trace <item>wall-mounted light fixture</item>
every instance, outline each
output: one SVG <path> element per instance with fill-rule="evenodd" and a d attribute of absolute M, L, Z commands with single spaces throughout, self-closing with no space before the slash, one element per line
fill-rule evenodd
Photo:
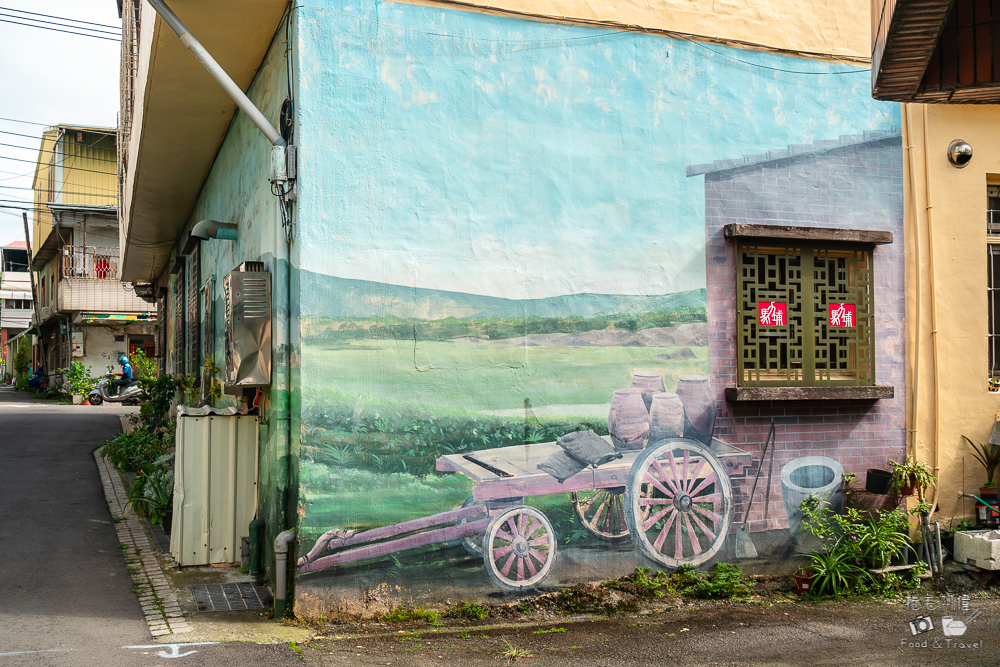
<path fill-rule="evenodd" d="M 190 236 L 206 240 L 209 239 L 236 240 L 238 227 L 236 224 L 220 222 L 213 220 L 200 220 L 191 230 Z"/>
<path fill-rule="evenodd" d="M 134 292 L 137 296 L 147 302 L 154 303 L 156 302 L 156 286 L 154 283 L 144 282 L 133 283 Z"/>
<path fill-rule="evenodd" d="M 961 139 L 956 139 L 949 144 L 948 151 L 948 159 L 951 164 L 959 168 L 963 168 L 971 161 L 973 154 L 973 149 L 968 143 Z"/>

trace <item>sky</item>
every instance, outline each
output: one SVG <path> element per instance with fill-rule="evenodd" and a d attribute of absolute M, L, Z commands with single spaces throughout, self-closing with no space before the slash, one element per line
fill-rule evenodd
<path fill-rule="evenodd" d="M 705 287 L 705 177 L 687 177 L 685 167 L 899 126 L 899 105 L 872 101 L 868 69 L 653 36 L 366 0 L 326 0 L 325 9 L 313 3 L 300 8 L 302 50 L 316 59 L 301 64 L 298 109 L 300 144 L 302 268 L 339 277 L 508 298 L 538 298 L 587 292 L 609 294 L 662 294 Z"/>
<path fill-rule="evenodd" d="M 4 0 L 0 15 L 0 83 L 4 92 L 0 99 L 0 143 L 8 145 L 0 146 L 0 197 L 5 205 L 19 205 L 9 200 L 31 200 L 31 180 L 43 126 L 62 123 L 114 127 L 118 122 L 119 43 L 14 24 L 12 9 L 112 26 L 120 32 L 121 23 L 114 0 Z M 0 245 L 25 239 L 21 211 L 0 208 Z M 52 21 L 42 16 L 34 16 L 39 20 Z M 24 162 L 3 158 L 15 158 L 32 162 Z"/>

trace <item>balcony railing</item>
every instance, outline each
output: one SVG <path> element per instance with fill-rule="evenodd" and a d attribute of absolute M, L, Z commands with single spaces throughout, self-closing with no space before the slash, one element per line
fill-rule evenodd
<path fill-rule="evenodd" d="M 117 280 L 119 269 L 119 248 L 115 247 L 85 246 L 62 246 L 63 272 L 63 278 L 85 278 L 111 280 Z"/>

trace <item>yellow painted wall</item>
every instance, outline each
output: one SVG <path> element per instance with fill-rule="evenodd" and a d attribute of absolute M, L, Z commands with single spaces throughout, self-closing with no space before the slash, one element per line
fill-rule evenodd
<path fill-rule="evenodd" d="M 729 41 L 745 42 L 775 49 L 837 55 L 843 57 L 869 59 L 871 45 L 870 0 L 817 0 L 810 2 L 787 0 L 624 0 L 613 3 L 590 0 L 476 0 L 457 4 L 469 9 L 477 7 L 509 10 L 525 14 L 614 23 L 658 30 L 666 30 Z M 456 7 L 456 3 L 416 0 L 415 4 Z"/>
<path fill-rule="evenodd" d="M 55 201 L 62 203 L 112 206 L 117 204 L 117 170 L 115 137 L 114 133 L 88 131 L 69 127 L 53 127 L 43 133 L 33 185 L 35 206 L 33 237 L 33 248 L 37 248 L 46 238 L 52 230 L 52 215 L 45 206 L 46 202 Z M 55 192 L 50 192 L 50 173 L 53 168 L 53 159 L 62 166 L 61 180 Z M 62 137 L 62 156 L 56 153 L 56 139 Z"/>
<path fill-rule="evenodd" d="M 903 105 L 906 202 L 908 407 L 912 442 L 921 461 L 939 467 L 938 520 L 945 522 L 953 515 L 971 515 L 975 502 L 957 498 L 961 489 L 974 494 L 986 480 L 985 472 L 962 439 L 963 434 L 979 442 L 988 440 L 1000 402 L 1000 394 L 988 391 L 987 237 L 986 233 L 987 183 L 989 174 L 1000 176 L 1000 107 L 981 105 Z M 974 149 L 973 159 L 964 169 L 955 168 L 947 160 L 947 147 L 953 139 L 965 139 Z M 937 327 L 936 352 L 932 330 Z"/>
<path fill-rule="evenodd" d="M 58 132 L 58 128 L 49 128 L 43 132 L 33 184 L 35 208 L 33 218 L 32 241 L 32 248 L 36 249 L 45 240 L 51 229 L 52 217 L 45 204 L 49 199 L 48 191 L 49 185 L 50 161 Z"/>

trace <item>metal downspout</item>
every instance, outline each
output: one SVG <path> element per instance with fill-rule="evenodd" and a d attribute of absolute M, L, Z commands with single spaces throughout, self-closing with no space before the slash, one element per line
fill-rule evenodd
<path fill-rule="evenodd" d="M 931 181 L 929 173 L 929 150 L 927 105 L 922 105 L 923 133 L 924 145 L 925 197 L 928 238 L 928 259 L 929 269 L 928 273 L 931 319 L 934 411 L 934 426 L 932 452 L 933 470 L 939 481 L 934 488 L 934 498 L 927 516 L 932 515 L 936 509 L 941 483 L 939 461 L 940 415 L 939 364 L 938 344 L 939 336 L 937 315 L 933 227 L 932 212 Z"/>
<path fill-rule="evenodd" d="M 157 13 L 193 54 L 238 106 L 274 146 L 284 146 L 286 143 L 279 133 L 242 90 L 190 32 L 163 0 L 147 0 Z"/>
<path fill-rule="evenodd" d="M 908 452 L 915 456 L 917 450 L 919 395 L 921 320 L 921 297 L 922 287 L 918 196 L 916 191 L 915 164 L 913 153 L 913 125 L 911 115 L 911 105 L 904 104 L 904 117 L 906 136 L 906 147 L 909 165 L 910 190 L 912 199 L 913 239 L 915 297 L 913 363 L 911 399 L 913 408 L 910 417 L 910 427 L 908 437 Z"/>

